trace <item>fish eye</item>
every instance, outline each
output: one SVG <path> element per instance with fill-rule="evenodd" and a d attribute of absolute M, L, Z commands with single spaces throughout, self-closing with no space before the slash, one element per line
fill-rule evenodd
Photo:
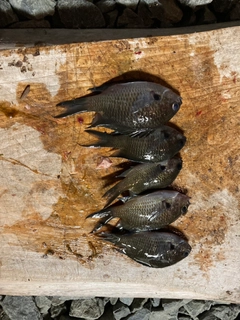
<path fill-rule="evenodd" d="M 167 209 L 171 208 L 171 204 L 167 202 L 166 203 L 166 207 Z"/>
<path fill-rule="evenodd" d="M 171 242 L 170 246 L 170 250 L 174 250 L 175 248 L 175 247 Z"/>
<path fill-rule="evenodd" d="M 166 166 L 162 165 L 158 165 L 158 168 L 162 169 L 160 170 L 163 171 L 166 169 Z"/>
<path fill-rule="evenodd" d="M 163 131 L 164 138 L 167 139 L 168 139 L 170 135 L 168 135 L 170 134 L 165 131 Z"/>
<path fill-rule="evenodd" d="M 177 165 L 177 169 L 180 170 L 182 169 L 182 163 L 180 163 Z"/>
<path fill-rule="evenodd" d="M 181 209 L 181 213 L 184 214 L 186 214 L 188 210 L 188 207 L 187 206 L 183 206 Z"/>
<path fill-rule="evenodd" d="M 158 94 L 154 93 L 153 96 L 154 100 L 158 100 L 156 101 L 160 100 L 161 96 Z"/>
<path fill-rule="evenodd" d="M 181 105 L 177 103 L 173 103 L 172 106 L 172 110 L 176 112 L 179 110 L 180 106 Z"/>
<path fill-rule="evenodd" d="M 186 257 L 189 255 L 189 252 L 185 251 L 184 253 L 183 251 L 183 256 Z"/>
<path fill-rule="evenodd" d="M 185 144 L 186 140 L 185 136 L 184 138 L 179 139 L 179 143 L 182 148 Z"/>

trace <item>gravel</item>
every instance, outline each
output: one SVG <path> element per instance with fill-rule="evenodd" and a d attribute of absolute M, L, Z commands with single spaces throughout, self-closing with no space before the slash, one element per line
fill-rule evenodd
<path fill-rule="evenodd" d="M 240 19 L 240 0 L 138 0 L 43 0 L 39 1 L 33 0 L 0 0 L 0 28 L 78 28 L 158 28 L 187 26 L 232 21 Z"/>
<path fill-rule="evenodd" d="M 69 297 L 24 297 L 4 296 L 0 302 L 0 319 L 4 320 L 92 320 L 96 319 L 103 320 L 199 320 L 236 320 L 240 312 L 240 305 L 234 304 L 222 304 L 214 301 L 192 300 L 180 300 L 153 298 L 107 298 L 93 297 L 89 298 Z"/>

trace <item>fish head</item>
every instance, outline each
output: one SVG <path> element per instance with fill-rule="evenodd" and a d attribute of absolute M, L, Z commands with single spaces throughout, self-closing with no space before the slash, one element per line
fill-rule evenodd
<path fill-rule="evenodd" d="M 189 199 L 190 199 L 187 195 L 180 193 L 178 193 L 178 194 L 175 201 L 176 201 L 176 205 L 178 205 L 179 210 L 181 214 L 181 215 L 185 215 L 187 213 L 189 205 L 190 205 L 190 203 Z"/>
<path fill-rule="evenodd" d="M 168 88 L 164 87 L 159 84 L 153 83 L 145 83 L 145 86 L 139 86 L 136 91 L 136 96 L 134 99 L 132 106 L 132 115 L 134 115 L 136 123 L 140 124 L 149 128 L 154 128 L 167 122 L 177 113 L 180 108 L 182 101 L 181 97 Z"/>
<path fill-rule="evenodd" d="M 150 95 L 151 99 L 150 100 L 152 104 L 152 105 L 164 107 L 169 115 L 174 116 L 179 110 L 182 103 L 182 101 L 181 97 L 176 94 L 171 90 L 167 88 L 165 88 L 165 89 L 162 93 L 162 90 L 152 90 L 150 91 Z"/>
<path fill-rule="evenodd" d="M 176 171 L 180 172 L 180 171 L 182 168 L 182 159 L 178 157 L 173 158 L 169 159 L 168 159 L 159 163 L 159 164 L 157 165 L 160 171 L 161 168 L 162 172 L 164 170 L 169 172 Z"/>
<path fill-rule="evenodd" d="M 171 190 L 162 190 L 154 193 L 159 196 L 162 197 L 163 201 L 162 202 L 162 206 L 164 211 L 167 215 L 172 217 L 174 222 L 178 217 L 187 213 L 189 205 L 190 205 L 189 198 L 188 196 L 177 191 Z"/>
<path fill-rule="evenodd" d="M 166 198 L 164 202 L 165 208 L 166 206 L 165 210 L 168 211 L 177 218 L 181 216 L 181 215 L 185 215 L 187 213 L 189 205 L 190 205 L 189 197 L 188 196 L 177 191 L 167 190 L 165 191 L 164 191 L 166 195 Z"/>
<path fill-rule="evenodd" d="M 168 265 L 171 265 L 176 263 L 187 257 L 190 253 L 191 251 L 191 247 L 186 240 L 182 239 L 182 238 L 175 234 L 170 234 L 170 236 L 168 238 L 168 244 L 167 242 L 168 249 L 165 254 L 164 259 L 165 260 L 168 262 Z"/>
<path fill-rule="evenodd" d="M 168 146 L 169 150 L 170 153 L 171 151 L 171 154 L 176 155 L 184 146 L 186 142 L 186 137 L 180 133 L 178 131 L 177 135 L 176 133 L 171 135 L 170 136 L 166 142 Z"/>
<path fill-rule="evenodd" d="M 161 104 L 165 106 L 169 114 L 171 114 L 171 117 L 175 115 L 179 110 L 181 106 L 182 102 L 182 98 L 171 90 L 167 88 L 161 93 Z M 155 99 L 157 98 L 158 92 L 154 92 Z"/>

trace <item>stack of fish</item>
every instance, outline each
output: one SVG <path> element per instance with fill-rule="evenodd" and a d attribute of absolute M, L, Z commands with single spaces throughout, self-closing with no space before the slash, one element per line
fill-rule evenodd
<path fill-rule="evenodd" d="M 165 125 L 178 111 L 182 102 L 180 96 L 169 89 L 153 82 L 137 81 L 100 87 L 96 89 L 100 93 L 93 96 L 79 98 L 74 100 L 62 102 L 58 105 L 66 107 L 66 111 L 62 114 L 58 115 L 57 118 L 64 117 L 77 113 L 95 111 L 96 115 L 90 127 L 105 127 L 115 130 L 110 134 L 94 130 L 86 130 L 92 135 L 97 138 L 97 142 L 84 146 L 105 147 L 114 147 L 117 151 L 112 155 L 126 158 L 139 164 L 120 175 L 123 179 L 111 189 L 106 192 L 104 196 L 107 200 L 106 206 L 100 211 L 90 214 L 87 218 L 101 218 L 94 230 L 96 232 L 114 217 L 119 218 L 117 232 L 100 232 L 96 234 L 104 240 L 114 243 L 118 250 L 138 262 L 151 267 L 161 268 L 174 264 L 190 254 L 191 248 L 187 241 L 177 234 L 163 229 L 179 217 L 187 212 L 189 204 L 189 197 L 176 191 L 164 189 L 174 181 L 182 167 L 182 160 L 175 156 L 185 144 L 186 138 L 174 128 Z M 122 204 L 117 206 L 109 206 L 117 197 L 128 190 L 130 196 L 121 198 Z M 138 195 L 153 189 L 158 190 L 147 194 Z"/>

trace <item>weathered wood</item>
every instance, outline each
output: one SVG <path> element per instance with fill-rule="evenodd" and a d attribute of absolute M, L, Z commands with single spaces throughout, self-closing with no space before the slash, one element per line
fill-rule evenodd
<path fill-rule="evenodd" d="M 129 38 L 117 40 L 46 46 L 24 47 L 0 51 L 0 130 L 1 134 L 0 149 L 0 294 L 28 294 L 96 296 L 119 296 L 209 299 L 240 303 L 240 273 L 239 174 L 239 153 L 240 149 L 239 134 L 240 112 L 239 102 L 240 84 L 240 26 L 197 33 L 166 36 L 156 36 L 141 38 Z M 174 185 L 188 192 L 192 202 L 188 213 L 174 224 L 186 234 L 193 249 L 190 256 L 174 266 L 160 270 L 147 268 L 138 264 L 117 252 L 110 246 L 96 240 L 89 232 L 93 226 L 93 221 L 85 221 L 86 215 L 102 207 L 104 202 L 101 196 L 107 189 L 103 177 L 116 171 L 116 165 L 124 159 L 112 159 L 113 165 L 105 169 L 97 168 L 102 156 L 112 154 L 108 148 L 90 149 L 78 146 L 89 139 L 83 128 L 91 121 L 92 114 L 77 115 L 66 119 L 56 120 L 51 116 L 59 112 L 55 106 L 58 102 L 87 94 L 87 89 L 130 71 L 133 78 L 143 77 L 150 80 L 155 76 L 160 78 L 162 82 L 180 92 L 184 102 L 181 109 L 171 122 L 183 129 L 188 141 L 181 153 L 184 166 Z M 6 41 L 1 37 L 2 44 Z"/>

